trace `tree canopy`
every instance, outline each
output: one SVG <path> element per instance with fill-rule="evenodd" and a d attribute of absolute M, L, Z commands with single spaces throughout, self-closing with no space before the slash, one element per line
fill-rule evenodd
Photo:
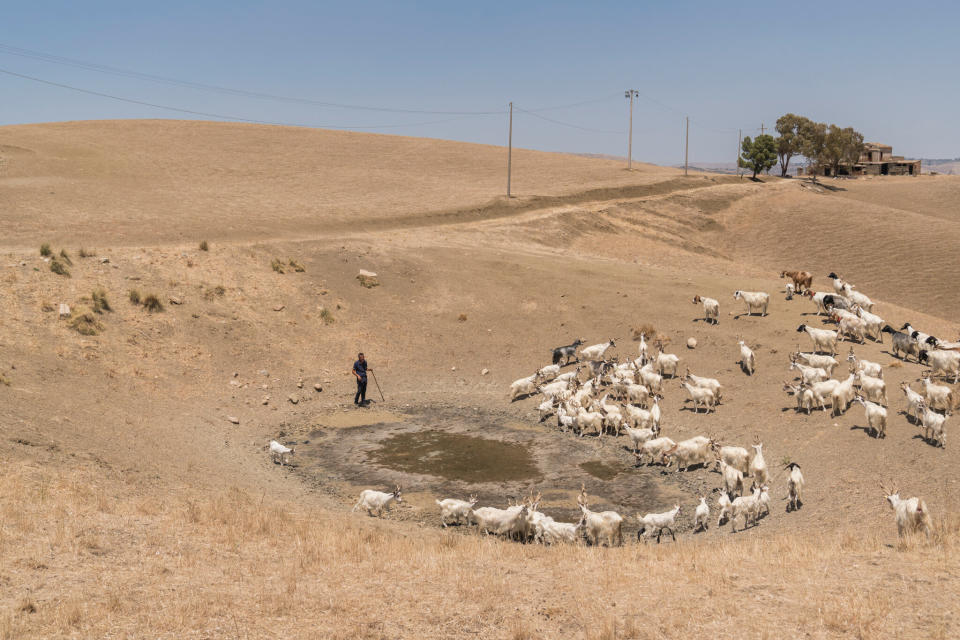
<path fill-rule="evenodd" d="M 789 164 L 792 157 L 802 154 L 804 141 L 803 137 L 804 133 L 812 123 L 808 118 L 790 113 L 781 116 L 777 121 L 775 127 L 780 136 L 776 139 L 777 149 L 782 178 L 787 176 Z"/>
<path fill-rule="evenodd" d="M 772 135 L 764 134 L 752 139 L 748 136 L 742 142 L 741 154 L 738 160 L 739 167 L 753 170 L 753 179 L 760 173 L 768 170 L 777 162 L 777 145 Z"/>
<path fill-rule="evenodd" d="M 804 156 L 813 175 L 819 167 L 829 167 L 831 174 L 836 175 L 842 165 L 853 165 L 858 161 L 863 149 L 863 135 L 850 127 L 842 128 L 832 124 L 818 123 L 799 115 L 789 113 L 777 119 L 776 130 L 779 135 L 775 142 L 776 155 L 779 160 L 782 176 L 786 176 L 792 157 Z"/>
<path fill-rule="evenodd" d="M 837 176 L 840 165 L 851 165 L 857 162 L 864 148 L 864 136 L 851 127 L 841 128 L 835 125 L 830 125 L 826 133 L 824 141 L 824 148 L 822 154 L 822 164 L 831 168 L 832 175 Z"/>

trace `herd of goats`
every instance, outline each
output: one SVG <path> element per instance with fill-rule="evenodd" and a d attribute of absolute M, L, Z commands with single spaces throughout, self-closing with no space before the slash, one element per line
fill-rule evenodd
<path fill-rule="evenodd" d="M 638 464 L 658 464 L 685 470 L 695 465 L 714 466 L 720 473 L 722 488 L 716 505 L 719 510 L 718 527 L 728 520 L 733 531 L 740 520 L 746 529 L 769 512 L 769 471 L 758 438 L 750 448 L 721 445 L 715 437 L 699 436 L 677 442 L 661 434 L 660 401 L 666 377 L 678 379 L 695 411 L 713 412 L 723 399 L 723 386 L 718 379 L 693 375 L 689 369 L 679 378 L 679 356 L 665 352 L 663 342 L 657 339 L 655 355 L 646 341 L 656 337 L 640 333 L 638 358 L 624 362 L 605 357 L 615 340 L 586 347 L 581 340 L 553 350 L 553 363 L 510 385 L 510 400 L 536 395 L 543 397 L 538 407 L 541 422 L 554 415 L 559 429 L 581 435 L 628 435 Z M 864 406 L 868 427 L 876 438 L 885 438 L 888 405 L 882 365 L 858 358 L 851 347 L 847 355 L 848 375 L 842 381 L 832 377 L 838 365 L 838 344 L 846 339 L 863 344 L 868 339 L 883 343 L 884 333 L 891 334 L 893 356 L 931 367 L 920 376 L 920 392 L 905 382 L 900 386 L 906 398 L 906 416 L 922 429 L 927 443 L 945 446 L 945 423 L 958 399 L 951 387 L 936 382 L 937 377 L 960 381 L 960 342 L 946 343 L 907 324 L 897 331 L 873 312 L 873 301 L 832 272 L 833 293 L 813 292 L 810 272 L 784 271 L 786 297 L 807 296 L 837 327 L 831 330 L 802 324 L 796 329 L 810 337 L 814 350 L 790 354 L 790 370 L 798 372 L 794 382 L 784 382 L 784 390 L 796 397 L 797 412 L 830 407 L 833 415 L 842 414 L 854 403 Z M 476 524 L 481 532 L 545 544 L 574 543 L 584 538 L 591 544 L 621 545 L 623 517 L 615 511 L 590 511 L 583 486 L 577 502 L 582 516 L 577 523 L 558 522 L 539 511 L 540 495 L 532 496 L 507 508 L 477 507 L 476 495 L 467 500 L 450 498 L 436 501 L 444 528 L 451 522 Z M 897 488 L 880 487 L 895 514 L 900 536 L 914 530 L 932 535 L 932 519 L 922 498 L 901 498 Z M 667 533 L 673 538 L 680 504 L 667 512 L 638 515 L 640 541 Z M 364 490 L 354 507 L 379 516 L 392 502 L 402 502 L 400 485 L 391 492 Z M 786 463 L 788 512 L 801 508 L 804 482 L 799 463 Z M 763 292 L 736 291 L 733 299 L 744 301 L 746 313 L 766 315 L 770 295 Z M 712 513 L 704 495 L 694 510 L 694 532 L 708 529 Z M 703 306 L 705 322 L 719 323 L 719 301 L 698 295 L 692 301 Z M 740 365 L 746 375 L 753 375 L 757 360 L 751 348 L 739 339 Z M 562 374 L 562 369 L 572 364 L 576 367 Z M 753 478 L 745 493 L 745 478 Z"/>

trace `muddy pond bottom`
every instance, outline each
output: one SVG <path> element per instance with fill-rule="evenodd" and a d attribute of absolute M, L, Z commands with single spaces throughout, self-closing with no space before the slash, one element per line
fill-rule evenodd
<path fill-rule="evenodd" d="M 504 442 L 463 434 L 432 430 L 397 434 L 383 440 L 380 447 L 368 454 L 368 460 L 384 467 L 407 473 L 424 474 L 471 483 L 516 481 L 540 478 L 541 474 L 527 446 L 519 443 Z"/>

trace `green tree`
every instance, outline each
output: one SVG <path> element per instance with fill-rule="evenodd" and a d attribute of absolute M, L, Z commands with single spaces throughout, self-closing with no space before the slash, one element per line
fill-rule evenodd
<path fill-rule="evenodd" d="M 777 146 L 777 151 L 782 177 L 787 176 L 790 161 L 794 156 L 802 154 L 804 141 L 803 134 L 811 121 L 805 117 L 789 113 L 782 116 L 777 120 L 775 128 L 780 135 L 776 140 Z"/>
<path fill-rule="evenodd" d="M 823 165 L 831 167 L 831 174 L 836 176 L 841 165 L 852 165 L 858 161 L 864 147 L 864 136 L 851 127 L 841 128 L 835 125 L 830 125 L 826 132 L 822 154 Z"/>
<path fill-rule="evenodd" d="M 810 120 L 806 120 L 801 126 L 800 133 L 800 152 L 807 160 L 807 173 L 816 179 L 817 169 L 823 162 L 825 142 L 827 131 L 827 124 L 814 122 Z"/>
<path fill-rule="evenodd" d="M 742 142 L 741 154 L 738 160 L 739 167 L 753 170 L 753 176 L 755 180 L 757 174 L 768 170 L 776 163 L 777 159 L 776 143 L 772 135 L 764 134 L 752 139 L 748 136 Z"/>

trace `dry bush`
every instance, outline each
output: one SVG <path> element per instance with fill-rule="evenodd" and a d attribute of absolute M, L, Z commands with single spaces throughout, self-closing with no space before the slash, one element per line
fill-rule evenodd
<path fill-rule="evenodd" d="M 59 254 L 60 258 L 62 258 L 65 263 L 71 266 L 73 265 L 73 264 L 72 260 L 66 250 L 62 248 Z"/>
<path fill-rule="evenodd" d="M 141 303 L 141 296 L 139 291 L 135 289 L 131 289 L 128 293 L 128 297 L 131 303 L 138 305 Z"/>
<path fill-rule="evenodd" d="M 278 273 L 283 274 L 285 273 L 285 267 L 283 263 L 278 258 L 274 258 L 271 263 L 272 270 Z"/>
<path fill-rule="evenodd" d="M 640 341 L 641 335 L 646 336 L 646 340 L 652 340 L 657 334 L 656 328 L 652 324 L 646 323 L 631 329 L 633 341 Z"/>
<path fill-rule="evenodd" d="M 215 287 L 208 289 L 204 292 L 204 298 L 211 301 L 215 297 L 220 297 L 224 296 L 226 291 L 225 287 L 221 285 L 214 286 Z"/>
<path fill-rule="evenodd" d="M 156 295 L 151 293 L 144 296 L 142 302 L 143 306 L 150 312 L 160 312 L 164 311 L 164 306 L 160 299 Z"/>
<path fill-rule="evenodd" d="M 51 247 L 49 243 L 43 243 L 40 248 L 40 255 L 43 257 L 51 257 L 52 253 Z"/>
<path fill-rule="evenodd" d="M 97 335 L 105 329 L 97 317 L 90 309 L 79 308 L 74 310 L 72 316 L 68 322 L 68 326 L 82 335 L 86 335 L 90 336 Z"/>
<path fill-rule="evenodd" d="M 459 314 L 459 315 L 457 319 L 459 322 L 463 322 L 467 321 L 467 315 L 464 313 Z"/>
<path fill-rule="evenodd" d="M 289 260 L 289 266 L 293 267 L 296 272 L 305 272 L 305 268 L 302 264 L 291 258 Z"/>
<path fill-rule="evenodd" d="M 323 307 L 320 312 L 320 317 L 326 326 L 334 323 L 336 321 L 335 318 L 328 308 Z"/>
<path fill-rule="evenodd" d="M 78 253 L 79 257 L 82 258 L 94 257 L 95 253 L 87 250 L 83 247 L 80 247 Z"/>
<path fill-rule="evenodd" d="M 106 296 L 105 290 L 101 289 L 95 289 L 91 295 L 93 312 L 100 313 L 104 311 L 113 311 Z"/>
<path fill-rule="evenodd" d="M 896 361 L 891 362 L 886 366 L 889 368 L 899 368 L 903 367 L 903 362 L 898 360 L 894 360 Z"/>
<path fill-rule="evenodd" d="M 50 269 L 53 273 L 67 277 L 71 277 L 70 271 L 68 269 L 61 261 L 55 257 L 50 260 Z"/>
<path fill-rule="evenodd" d="M 209 251 L 209 246 L 208 241 L 204 239 L 199 244 L 199 249 L 206 252 Z"/>
<path fill-rule="evenodd" d="M 381 285 L 377 277 L 372 277 L 361 274 L 357 276 L 357 278 L 362 286 L 369 289 Z"/>
<path fill-rule="evenodd" d="M 0 374 L 0 385 L 6 386 L 10 386 L 11 382 L 10 381 L 6 376 L 5 374 L 1 373 Z"/>
<path fill-rule="evenodd" d="M 43 301 L 41 305 L 41 310 L 44 312 L 52 312 L 55 310 L 55 306 L 51 303 L 47 301 Z"/>

